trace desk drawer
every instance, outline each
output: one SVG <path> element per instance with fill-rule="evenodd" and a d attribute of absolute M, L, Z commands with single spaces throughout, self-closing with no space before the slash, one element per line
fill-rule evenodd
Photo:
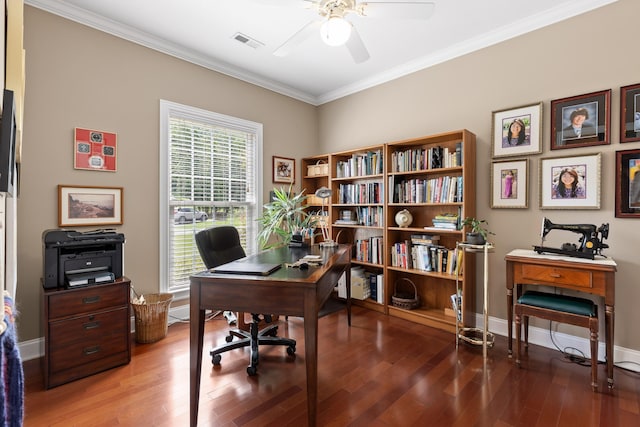
<path fill-rule="evenodd" d="M 89 287 L 52 293 L 44 302 L 49 304 L 49 320 L 54 319 L 94 312 L 115 307 L 129 307 L 129 286 L 121 283 L 114 284 L 100 285 L 94 285 Z"/>
<path fill-rule="evenodd" d="M 582 271 L 570 268 L 552 267 L 536 265 L 522 264 L 522 278 L 528 281 L 537 282 L 541 284 L 558 285 L 568 285 L 580 288 L 593 288 L 593 279 L 592 272 L 588 271 Z"/>

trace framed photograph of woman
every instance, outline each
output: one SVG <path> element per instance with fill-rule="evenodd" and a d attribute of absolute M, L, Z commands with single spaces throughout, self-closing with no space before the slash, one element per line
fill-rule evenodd
<path fill-rule="evenodd" d="M 492 162 L 491 177 L 492 190 L 491 193 L 491 208 L 528 208 L 528 159 L 521 159 L 523 160 L 499 161 Z"/>
<path fill-rule="evenodd" d="M 600 152 L 581 156 L 548 158 L 541 159 L 539 175 L 540 187 L 540 209 L 600 209 L 601 156 Z"/>
<path fill-rule="evenodd" d="M 611 89 L 595 92 L 551 101 L 551 150 L 610 144 L 610 109 Z"/>
<path fill-rule="evenodd" d="M 616 167 L 615 216 L 622 218 L 640 218 L 640 149 L 616 151 Z"/>
<path fill-rule="evenodd" d="M 502 110 L 492 112 L 492 154 L 494 158 L 542 153 L 541 141 L 542 121 L 542 101 L 540 103 Z"/>
<path fill-rule="evenodd" d="M 621 87 L 621 97 L 620 112 L 621 116 L 620 121 L 620 143 L 640 141 L 640 83 L 637 84 Z"/>

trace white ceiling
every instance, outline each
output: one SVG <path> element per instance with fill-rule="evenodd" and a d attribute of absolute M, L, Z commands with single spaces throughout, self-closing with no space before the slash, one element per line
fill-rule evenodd
<path fill-rule="evenodd" d="M 272 53 L 296 32 L 318 16 L 315 10 L 303 7 L 309 3 L 299 0 L 25 0 L 25 4 L 36 7 L 134 42 L 315 105 L 319 105 L 433 65 L 589 11 L 618 0 L 435 0 L 434 14 L 428 20 L 411 20 L 350 16 L 371 56 L 366 62 L 355 64 L 346 47 L 328 47 L 318 36 L 307 39 L 286 57 L 277 57 Z M 262 44 L 255 49 L 233 39 L 238 31 Z"/>

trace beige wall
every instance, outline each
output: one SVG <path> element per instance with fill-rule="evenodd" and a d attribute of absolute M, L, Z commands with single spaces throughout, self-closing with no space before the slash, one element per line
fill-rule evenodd
<path fill-rule="evenodd" d="M 506 319 L 505 276 L 504 254 L 515 248 L 529 248 L 540 243 L 539 235 L 542 218 L 546 216 L 556 223 L 586 223 L 599 225 L 608 222 L 611 229 L 606 254 L 615 258 L 618 265 L 616 296 L 616 345 L 640 350 L 640 336 L 632 325 L 640 324 L 640 311 L 635 307 L 640 299 L 640 266 L 637 255 L 637 244 L 640 234 L 640 220 L 615 218 L 615 150 L 640 149 L 640 142 L 619 144 L 620 86 L 640 83 L 637 26 L 640 4 L 637 0 L 622 0 L 609 6 L 365 91 L 324 105 L 319 108 L 320 152 L 329 152 L 465 128 L 477 134 L 477 216 L 487 219 L 494 233 L 496 248 L 490 263 L 491 274 L 489 315 Z M 543 101 L 543 154 L 530 157 L 529 209 L 490 209 L 491 125 L 492 111 L 536 103 Z M 538 200 L 539 158 L 580 155 L 602 151 L 601 210 L 540 210 Z M 612 88 L 611 145 L 550 151 L 550 100 Z M 577 242 L 579 235 L 569 232 L 570 242 Z M 577 51 L 582 59 L 575 61 L 571 54 Z"/>
<path fill-rule="evenodd" d="M 640 143 L 619 144 L 619 86 L 640 82 L 635 29 L 639 8 L 637 0 L 621 0 L 613 5 L 316 108 L 115 38 L 28 7 L 25 11 L 25 44 L 27 51 L 27 82 L 21 195 L 19 200 L 18 299 L 22 313 L 20 327 L 22 340 L 40 337 L 41 231 L 57 226 L 57 183 L 125 186 L 125 223 L 120 229 L 126 236 L 126 272 L 141 291 L 154 291 L 158 278 L 158 100 L 162 98 L 265 123 L 264 179 L 266 192 L 270 187 L 270 159 L 273 154 L 299 157 L 464 128 L 477 134 L 477 215 L 487 219 L 495 235 L 496 250 L 491 258 L 490 315 L 506 319 L 503 257 L 509 250 L 539 244 L 540 222 L 545 215 L 558 223 L 611 223 L 610 249 L 604 252 L 618 261 L 615 344 L 640 351 L 640 336 L 629 326 L 640 323 L 640 312 L 632 308 L 640 298 L 640 288 L 636 285 L 640 270 L 634 248 L 640 233 L 637 220 L 614 218 L 615 150 L 640 148 Z M 491 111 L 534 103 L 544 101 L 543 155 L 531 156 L 529 209 L 490 209 Z M 538 205 L 538 168 L 541 157 L 571 156 L 603 151 L 601 210 L 539 210 Z M 549 152 L 549 100 L 612 88 L 612 145 Z M 77 126 L 118 132 L 118 172 L 114 174 L 73 170 L 72 159 L 72 129 Z M 568 54 L 576 48 L 584 58 L 577 64 Z"/>
<path fill-rule="evenodd" d="M 57 227 L 57 184 L 124 186 L 124 224 L 117 229 L 125 234 L 125 271 L 139 292 L 157 292 L 159 276 L 158 246 L 159 162 L 159 100 L 164 99 L 262 123 L 264 127 L 263 189 L 266 198 L 271 188 L 271 157 L 275 155 L 298 158 L 317 153 L 317 119 L 315 107 L 134 44 L 30 7 L 25 7 L 25 37 L 27 85 L 25 107 L 25 125 L 20 198 L 18 202 L 18 300 L 21 313 L 19 329 L 21 341 L 42 337 L 41 318 L 42 231 Z M 116 173 L 75 170 L 73 166 L 73 130 L 76 126 L 118 133 L 118 169 Z"/>

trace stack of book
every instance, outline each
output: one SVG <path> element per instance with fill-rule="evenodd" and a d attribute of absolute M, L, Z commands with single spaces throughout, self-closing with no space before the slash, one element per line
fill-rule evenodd
<path fill-rule="evenodd" d="M 435 228 L 453 230 L 458 230 L 460 221 L 459 215 L 456 213 L 442 213 L 433 218 L 432 222 Z"/>

